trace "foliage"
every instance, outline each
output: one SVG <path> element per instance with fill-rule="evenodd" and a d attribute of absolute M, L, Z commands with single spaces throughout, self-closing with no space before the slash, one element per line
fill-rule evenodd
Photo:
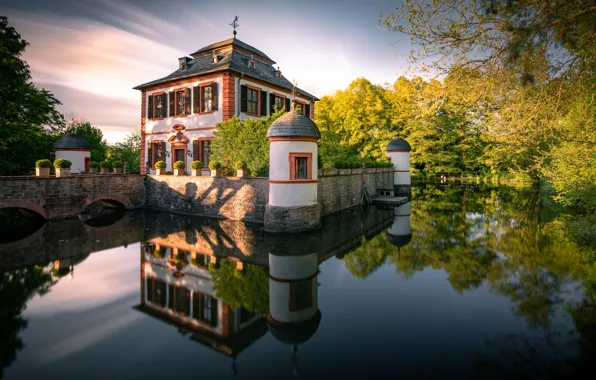
<path fill-rule="evenodd" d="M 123 162 L 121 161 L 113 161 L 111 166 L 113 167 L 111 168 L 119 169 L 123 168 Z"/>
<path fill-rule="evenodd" d="M 98 168 L 99 165 L 98 162 L 94 161 L 90 161 L 88 165 L 89 167 L 90 168 L 94 168 L 92 169 Z"/>
<path fill-rule="evenodd" d="M 140 130 L 136 130 L 125 137 L 124 141 L 115 144 L 107 147 L 106 156 L 109 160 L 115 160 L 124 162 L 128 162 L 129 168 L 132 171 L 140 171 L 140 161 L 141 135 Z"/>
<path fill-rule="evenodd" d="M 221 163 L 219 161 L 211 160 L 209 164 L 209 168 L 212 170 L 220 170 L 222 167 Z"/>
<path fill-rule="evenodd" d="M 203 165 L 202 161 L 194 160 L 196 161 L 191 162 L 190 167 L 194 170 L 199 170 L 203 168 Z"/>
<path fill-rule="evenodd" d="M 55 109 L 60 103 L 49 91 L 36 89 L 32 82 L 29 66 L 20 58 L 28 44 L 13 27 L 9 26 L 7 17 L 0 16 L 0 103 L 2 107 L 0 113 L 0 175 L 17 175 L 30 174 L 38 157 L 51 157 L 52 151 L 52 143 L 57 135 L 64 127 L 64 117 Z"/>
<path fill-rule="evenodd" d="M 48 159 L 42 159 L 37 161 L 36 160 L 35 167 L 38 168 L 51 168 L 52 166 L 52 164 L 50 160 Z"/>
<path fill-rule="evenodd" d="M 160 247 L 160 249 L 156 250 L 153 252 L 153 256 L 154 256 L 157 258 L 163 259 L 166 255 L 166 248 L 164 247 Z"/>
<path fill-rule="evenodd" d="M 102 168 L 107 168 L 109 169 L 111 165 L 110 164 L 108 161 L 102 161 L 100 162 L 99 163 L 99 167 Z"/>
<path fill-rule="evenodd" d="M 58 158 L 60 159 L 56 159 L 53 164 L 54 168 L 58 168 L 67 169 L 71 167 L 72 166 L 72 162 L 68 160 L 63 158 Z"/>
<path fill-rule="evenodd" d="M 181 170 L 186 168 L 186 166 L 184 162 L 182 161 L 176 161 L 173 166 L 174 166 L 174 169 L 178 169 Z"/>
<path fill-rule="evenodd" d="M 260 267 L 252 264 L 246 264 L 244 269 L 242 275 L 237 275 L 236 263 L 229 259 L 225 258 L 221 261 L 219 269 L 209 264 L 209 269 L 211 273 L 217 297 L 228 303 L 231 307 L 236 308 L 242 307 L 250 312 L 262 315 L 266 315 L 269 311 L 269 280 L 267 268 Z"/>
<path fill-rule="evenodd" d="M 157 161 L 154 166 L 156 170 L 157 169 L 165 169 L 167 168 L 167 164 L 163 161 L 159 160 L 161 161 Z"/>
<path fill-rule="evenodd" d="M 166 170 L 165 175 L 173 175 L 173 172 L 171 171 L 167 171 Z"/>
<path fill-rule="evenodd" d="M 272 122 L 282 115 L 282 111 L 278 111 L 273 114 L 259 119 L 250 119 L 242 121 L 237 118 L 233 118 L 221 123 L 217 124 L 211 146 L 212 152 L 212 160 L 222 162 L 227 162 L 234 163 L 238 161 L 244 161 L 251 176 L 257 176 L 262 175 L 267 172 L 269 163 L 269 144 L 266 138 L 266 133 Z"/>
<path fill-rule="evenodd" d="M 239 170 L 247 168 L 246 167 L 246 163 L 243 161 L 237 161 L 235 164 L 235 168 Z"/>

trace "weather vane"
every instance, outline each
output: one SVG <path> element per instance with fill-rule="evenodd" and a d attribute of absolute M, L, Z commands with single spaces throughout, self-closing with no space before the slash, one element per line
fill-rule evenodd
<path fill-rule="evenodd" d="M 234 39 L 237 33 L 236 28 L 239 26 L 238 21 L 238 16 L 235 16 L 233 22 L 229 25 L 233 27 L 233 33 Z"/>

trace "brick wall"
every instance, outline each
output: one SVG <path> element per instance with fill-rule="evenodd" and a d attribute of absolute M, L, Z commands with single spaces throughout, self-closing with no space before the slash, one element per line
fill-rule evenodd
<path fill-rule="evenodd" d="M 100 200 L 112 200 L 121 203 L 127 208 L 137 208 L 143 206 L 145 193 L 144 182 L 145 176 L 114 174 L 108 175 L 76 175 L 61 178 L 49 177 L 0 177 L 0 208 L 9 207 L 16 207 L 28 209 L 37 212 L 47 219 L 55 219 L 75 216 L 81 213 L 90 203 Z"/>
<path fill-rule="evenodd" d="M 393 172 L 392 168 L 378 168 L 374 169 L 340 169 L 322 171 L 319 177 L 318 190 L 318 200 L 321 207 L 321 216 L 327 215 L 355 206 L 361 203 L 362 195 L 362 184 L 365 183 L 371 197 L 375 197 L 377 188 L 393 188 Z"/>
<path fill-rule="evenodd" d="M 213 217 L 224 217 L 229 219 L 262 222 L 268 198 L 269 187 L 267 178 L 207 177 L 175 176 L 159 176 L 149 175 L 146 182 L 146 207 L 151 209 Z"/>
<path fill-rule="evenodd" d="M 146 92 L 142 90 L 141 97 L 142 97 L 141 102 L 141 145 L 140 143 L 141 148 L 140 153 L 140 174 L 142 175 L 146 174 L 146 137 L 145 133 L 146 123 Z"/>
<path fill-rule="evenodd" d="M 228 72 L 223 74 L 223 81 L 222 90 L 223 96 L 222 113 L 223 121 L 233 118 L 235 115 L 235 77 L 230 73 Z"/>

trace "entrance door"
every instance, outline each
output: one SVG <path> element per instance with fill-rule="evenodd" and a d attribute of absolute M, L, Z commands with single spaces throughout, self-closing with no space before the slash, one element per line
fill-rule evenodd
<path fill-rule="evenodd" d="M 179 161 L 185 162 L 186 149 L 174 149 L 174 154 L 173 156 L 174 162 Z"/>
<path fill-rule="evenodd" d="M 88 173 L 90 171 L 89 167 L 90 157 L 85 157 L 84 160 L 84 172 Z"/>

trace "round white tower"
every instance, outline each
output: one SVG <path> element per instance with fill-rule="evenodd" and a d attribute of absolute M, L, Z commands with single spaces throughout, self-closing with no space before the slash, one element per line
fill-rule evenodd
<path fill-rule="evenodd" d="M 396 194 L 411 194 L 410 156 L 411 147 L 408 142 L 401 138 L 396 138 L 389 143 L 386 149 L 389 160 L 393 163 L 394 173 L 394 186 Z"/>
<path fill-rule="evenodd" d="M 285 255 L 269 254 L 269 301 L 270 311 L 267 317 L 268 327 L 275 338 L 282 342 L 293 346 L 305 342 L 317 331 L 321 318 L 321 314 L 318 308 L 318 257 L 317 253 L 300 255 Z"/>
<path fill-rule="evenodd" d="M 395 246 L 400 247 L 407 245 L 411 241 L 412 237 L 410 224 L 411 202 L 408 202 L 397 207 L 394 207 L 394 222 L 387 232 L 387 238 L 389 242 Z"/>
<path fill-rule="evenodd" d="M 317 158 L 317 142 L 320 138 L 320 133 L 314 122 L 307 117 L 295 111 L 291 111 L 283 115 L 272 123 L 267 133 L 267 137 L 270 144 L 269 185 L 269 199 L 265 214 L 264 229 L 270 232 L 280 232 L 301 231 L 317 228 L 320 224 L 320 206 L 317 200 L 318 165 Z"/>

